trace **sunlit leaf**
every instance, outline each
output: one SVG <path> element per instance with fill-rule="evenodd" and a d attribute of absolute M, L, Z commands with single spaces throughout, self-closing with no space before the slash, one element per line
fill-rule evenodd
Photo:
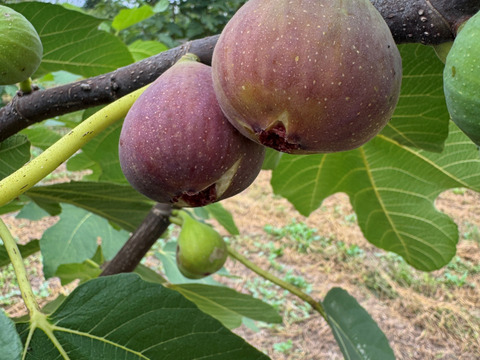
<path fill-rule="evenodd" d="M 113 18 L 112 26 L 115 30 L 119 31 L 123 30 L 144 20 L 154 15 L 154 11 L 152 7 L 148 5 L 144 5 L 138 8 L 123 9 Z"/>

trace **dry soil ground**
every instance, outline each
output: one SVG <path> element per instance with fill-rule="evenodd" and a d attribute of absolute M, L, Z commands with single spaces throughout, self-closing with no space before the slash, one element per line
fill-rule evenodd
<path fill-rule="evenodd" d="M 327 199 L 319 209 L 307 218 L 302 217 L 286 200 L 273 194 L 269 183 L 270 172 L 262 172 L 253 185 L 243 193 L 222 203 L 233 213 L 241 235 L 230 240 L 232 246 L 266 269 L 304 289 L 314 298 L 322 299 L 331 288 L 338 286 L 347 290 L 371 315 L 386 335 L 398 359 L 427 360 L 433 359 L 470 360 L 480 359 L 480 201 L 480 194 L 460 189 L 442 194 L 437 201 L 437 207 L 451 216 L 459 226 L 461 236 L 457 255 L 447 268 L 430 273 L 424 273 L 414 270 L 397 257 L 376 248 L 366 241 L 358 227 L 347 197 L 340 193 Z M 342 358 L 327 324 L 319 315 L 293 296 L 286 294 L 277 287 L 264 281 L 240 264 L 229 260 L 226 266 L 231 273 L 240 276 L 235 280 L 222 280 L 238 290 L 259 296 L 277 307 L 284 317 L 283 325 L 269 326 L 259 323 L 256 332 L 245 325 L 235 331 L 252 344 L 268 353 L 275 360 L 292 359 L 313 360 Z M 37 237 L 56 219 L 45 219 L 34 223 L 8 216 L 2 216 L 22 243 Z M 32 256 L 28 262 L 29 270 L 34 286 L 46 299 L 50 299 L 60 292 L 66 292 L 55 279 L 45 282 L 38 256 Z M 5 278 L 5 270 L 0 275 L 0 305 L 11 314 L 21 314 L 24 310 L 10 278 Z M 264 229 L 267 224 L 284 231 L 284 238 Z"/>

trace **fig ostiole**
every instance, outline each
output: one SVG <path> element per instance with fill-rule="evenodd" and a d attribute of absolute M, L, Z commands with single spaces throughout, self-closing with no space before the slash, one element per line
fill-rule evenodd
<path fill-rule="evenodd" d="M 461 28 L 455 39 L 446 59 L 443 76 L 444 84 L 444 91 L 448 110 L 452 120 L 477 146 L 480 146 L 480 43 L 480 12 L 468 20 Z"/>
<path fill-rule="evenodd" d="M 43 47 L 39 35 L 33 26 L 23 15 L 8 7 L 0 5 L 0 85 L 8 85 L 22 82 L 28 79 L 32 76 L 39 66 L 43 55 Z"/>
<path fill-rule="evenodd" d="M 342 1 L 322 0 L 249 0 L 230 20 L 222 32 L 214 50 L 212 61 L 212 71 L 215 91 L 221 108 L 231 123 L 246 136 L 257 142 L 280 151 L 299 154 L 336 152 L 357 148 L 373 138 L 389 121 L 397 104 L 401 87 L 402 65 L 400 54 L 387 25 L 382 17 L 369 0 L 346 0 Z"/>
<path fill-rule="evenodd" d="M 228 249 L 226 244 L 222 237 L 210 226 L 193 219 L 189 214 L 182 210 L 178 211 L 174 211 L 172 215 L 171 221 L 181 226 L 181 230 L 177 241 L 176 260 L 179 271 L 186 277 L 192 279 L 200 279 L 210 275 L 216 272 L 222 268 L 228 256 Z"/>
<path fill-rule="evenodd" d="M 132 186 L 141 193 L 158 202 L 171 204 L 177 207 L 192 207 L 203 206 L 236 195 L 250 185 L 260 172 L 265 154 L 265 148 L 241 135 L 225 117 L 220 108 L 213 89 L 211 67 L 196 61 L 194 56 L 187 54 L 151 84 L 132 106 L 123 123 L 119 143 L 119 157 L 123 173 Z"/>

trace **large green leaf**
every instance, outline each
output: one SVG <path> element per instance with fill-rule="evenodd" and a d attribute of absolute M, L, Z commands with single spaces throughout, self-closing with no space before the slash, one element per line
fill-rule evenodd
<path fill-rule="evenodd" d="M 71 10 L 59 5 L 37 2 L 24 2 L 16 4 L 9 4 L 12 8 L 21 13 L 33 24 L 40 36 L 44 50 L 42 61 L 35 75 L 39 76 L 54 71 L 63 70 L 86 77 L 90 77 L 112 71 L 120 67 L 132 63 L 133 59 L 125 44 L 120 39 L 113 35 L 98 29 L 102 19 L 96 18 L 75 10 Z"/>
<path fill-rule="evenodd" d="M 0 143 L 0 179 L 1 179 L 9 175 L 15 171 L 23 165 L 30 160 L 30 144 L 26 136 L 17 134 L 1 142 Z"/>
<path fill-rule="evenodd" d="M 39 251 L 40 249 L 39 241 L 37 240 L 31 240 L 31 241 L 24 245 L 17 245 L 20 251 L 22 258 L 25 258 Z M 0 267 L 2 267 L 9 264 L 10 263 L 10 259 L 7 252 L 5 247 L 4 246 L 0 246 Z"/>
<path fill-rule="evenodd" d="M 117 231 L 109 224 L 107 220 L 92 213 L 71 205 L 64 204 L 60 219 L 56 224 L 46 230 L 43 235 L 40 242 L 41 251 L 43 256 L 43 269 L 46 278 L 54 276 L 57 269 L 61 264 L 79 263 L 84 261 L 93 257 L 98 247 L 98 242 L 101 242 L 102 249 L 106 259 L 111 259 L 121 247 L 128 238 L 129 234 L 125 230 Z"/>
<path fill-rule="evenodd" d="M 129 185 L 125 184 L 86 182 L 74 182 L 64 183 L 45 186 L 37 186 L 24 193 L 44 209 L 61 202 L 74 205 L 92 212 L 97 215 L 101 216 L 123 228 L 128 231 L 134 231 L 143 220 L 150 210 L 154 203 L 136 191 Z"/>
<path fill-rule="evenodd" d="M 333 288 L 328 293 L 324 300 L 323 305 L 328 317 L 328 321 L 337 342 L 346 360 L 367 360 L 374 359 L 389 360 L 396 359 L 386 337 L 375 322 L 361 305 L 350 295 L 344 290 L 340 288 Z"/>
<path fill-rule="evenodd" d="M 435 209 L 434 201 L 440 193 L 450 188 L 463 187 L 480 191 L 480 160 L 477 149 L 466 136 L 452 124 L 449 137 L 442 153 L 434 153 L 402 146 L 396 142 L 384 136 L 378 136 L 360 149 L 336 154 L 296 156 L 283 155 L 278 167 L 273 171 L 272 185 L 275 192 L 287 198 L 302 214 L 307 215 L 319 207 L 325 198 L 337 192 L 347 193 L 357 215 L 359 225 L 367 239 L 376 246 L 399 254 L 411 265 L 422 270 L 432 270 L 440 268 L 448 263 L 455 253 L 458 236 L 457 227 L 451 218 Z"/>
<path fill-rule="evenodd" d="M 439 152 L 443 149 L 443 144 L 448 134 L 448 128 L 449 116 L 443 90 L 443 72 L 444 64 L 440 61 L 431 47 L 418 44 L 408 44 L 398 46 L 402 56 L 403 68 L 402 88 L 399 101 L 392 119 L 381 133 L 403 145 Z"/>
<path fill-rule="evenodd" d="M 200 284 L 183 284 L 181 285 L 172 285 L 171 288 L 180 292 L 188 299 L 195 303 L 201 310 L 222 322 L 223 325 L 231 329 L 238 327 L 242 324 L 242 318 L 245 317 L 255 320 L 270 323 L 281 323 L 282 318 L 274 308 L 267 304 L 249 295 L 239 293 L 231 288 Z"/>
<path fill-rule="evenodd" d="M 0 360 L 19 360 L 21 359 L 23 347 L 19 336 L 15 329 L 15 326 L 12 320 L 10 320 L 3 310 L 4 309 L 0 309 Z"/>
<path fill-rule="evenodd" d="M 67 161 L 67 169 L 74 171 L 90 169 L 94 172 L 87 178 L 94 179 L 98 181 L 107 181 L 121 183 L 128 183 L 120 167 L 118 152 L 118 146 L 119 138 L 122 126 L 122 122 L 117 122 L 103 131 L 82 148 L 81 152 Z"/>
<path fill-rule="evenodd" d="M 72 293 L 49 318 L 53 328 L 53 335 L 58 342 L 56 346 L 41 330 L 37 329 L 28 343 L 27 360 L 37 359 L 48 360 L 61 358 L 57 346 L 61 346 L 71 359 L 114 359 L 211 360 L 262 360 L 268 357 L 222 326 L 220 322 L 205 314 L 179 293 L 154 283 L 144 281 L 134 274 L 121 274 L 108 277 L 103 277 L 89 281 L 75 289 Z M 29 323 L 16 325 L 24 344 L 27 340 Z"/>

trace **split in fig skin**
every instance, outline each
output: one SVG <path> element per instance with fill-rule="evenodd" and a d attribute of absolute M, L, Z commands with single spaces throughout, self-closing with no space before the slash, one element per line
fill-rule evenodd
<path fill-rule="evenodd" d="M 402 74 L 401 58 L 390 31 L 383 18 L 368 0 L 249 0 L 231 19 L 222 32 L 213 53 L 212 68 L 214 87 L 220 106 L 231 123 L 244 135 L 257 142 L 280 151 L 290 153 L 324 153 L 348 150 L 359 147 L 375 136 L 390 120 L 399 97 Z"/>
<path fill-rule="evenodd" d="M 219 106 L 213 89 L 211 68 L 194 60 L 189 55 L 183 58 L 163 74 L 139 97 L 126 116 L 120 136 L 119 151 L 120 162 L 124 175 L 133 187 L 146 196 L 158 202 L 169 203 L 178 207 L 190 207 L 203 206 L 237 194 L 250 185 L 260 172 L 265 153 L 264 147 L 251 141 L 239 133 L 226 119 Z"/>

